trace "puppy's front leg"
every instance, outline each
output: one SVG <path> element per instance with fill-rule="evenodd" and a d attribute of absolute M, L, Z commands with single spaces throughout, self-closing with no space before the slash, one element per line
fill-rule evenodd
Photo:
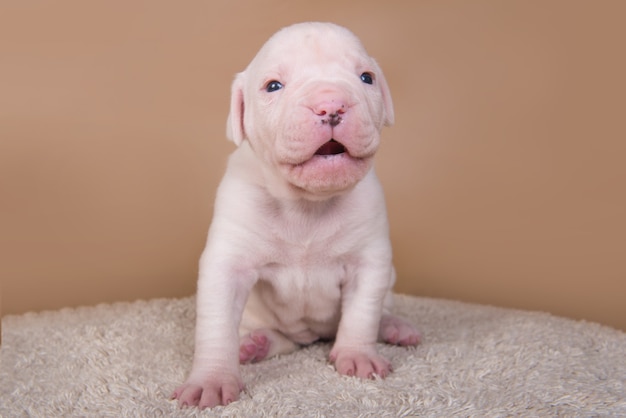
<path fill-rule="evenodd" d="M 229 263 L 219 259 L 207 248 L 201 259 L 198 285 L 195 348 L 192 370 L 185 383 L 175 390 L 173 397 L 179 400 L 179 406 L 196 406 L 203 408 L 225 405 L 238 399 L 243 386 L 239 368 L 239 343 L 238 328 L 247 297 L 256 279 L 254 271 L 233 267 L 234 263 Z"/>
<path fill-rule="evenodd" d="M 391 370 L 391 363 L 376 352 L 376 345 L 384 298 L 389 289 L 392 272 L 390 264 L 388 267 L 372 266 L 362 268 L 355 278 L 345 284 L 342 290 L 342 315 L 334 346 L 330 354 L 330 359 L 340 374 L 365 378 L 371 378 L 375 374 L 385 378 Z"/>

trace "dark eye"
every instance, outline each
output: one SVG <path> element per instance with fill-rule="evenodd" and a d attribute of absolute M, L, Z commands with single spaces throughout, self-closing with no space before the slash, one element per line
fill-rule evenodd
<path fill-rule="evenodd" d="M 373 84 L 373 76 L 372 74 L 368 72 L 363 72 L 360 77 L 363 82 L 367 84 Z"/>
<path fill-rule="evenodd" d="M 273 92 L 281 89 L 284 86 L 279 81 L 273 80 L 267 83 L 265 88 L 267 92 Z"/>

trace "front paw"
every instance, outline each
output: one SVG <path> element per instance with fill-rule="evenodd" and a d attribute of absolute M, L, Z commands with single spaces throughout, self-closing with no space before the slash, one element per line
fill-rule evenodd
<path fill-rule="evenodd" d="M 224 373 L 220 374 L 214 374 L 202 380 L 189 378 L 185 383 L 177 388 L 172 395 L 172 399 L 177 399 L 181 408 L 197 406 L 201 409 L 210 408 L 220 405 L 227 405 L 239 398 L 239 394 L 243 389 L 243 383 L 238 373 Z"/>
<path fill-rule="evenodd" d="M 376 352 L 375 348 L 361 349 L 334 347 L 330 354 L 330 359 L 335 365 L 336 370 L 342 375 L 353 376 L 370 379 L 377 375 L 383 378 L 387 376 L 392 370 L 390 362 Z"/>

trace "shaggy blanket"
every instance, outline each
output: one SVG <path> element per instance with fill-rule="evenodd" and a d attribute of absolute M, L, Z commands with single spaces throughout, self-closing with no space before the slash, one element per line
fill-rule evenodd
<path fill-rule="evenodd" d="M 3 317 L 0 365 L 0 417 L 215 417 L 397 417 L 420 416 L 436 417 L 573 416 L 595 416 L 626 417 L 626 333 L 593 323 L 579 322 L 542 313 L 513 310 L 442 300 L 397 295 L 395 312 L 413 321 L 423 332 L 423 343 L 415 349 L 380 344 L 380 351 L 393 362 L 394 371 L 387 379 L 363 380 L 338 375 L 327 360 L 331 344 L 318 343 L 293 353 L 241 367 L 246 388 L 239 401 L 213 410 L 181 409 L 169 398 L 172 391 L 185 377 L 192 363 L 195 298 L 150 300 Z"/>

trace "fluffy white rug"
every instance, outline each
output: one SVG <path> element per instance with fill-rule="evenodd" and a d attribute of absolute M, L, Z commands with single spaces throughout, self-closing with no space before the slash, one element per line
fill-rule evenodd
<path fill-rule="evenodd" d="M 578 322 L 541 313 L 519 311 L 433 299 L 396 296 L 396 311 L 414 321 L 423 332 L 424 342 L 416 349 L 380 345 L 381 352 L 393 361 L 394 372 L 385 380 L 366 381 L 339 376 L 328 363 L 329 344 L 316 344 L 291 354 L 243 367 L 243 377 L 247 387 L 240 400 L 228 406 L 202 412 L 194 409 L 180 410 L 168 396 L 184 378 L 191 364 L 193 342 L 194 298 L 162 299 L 4 317 L 2 325 L 3 336 L 0 363 L 0 417 L 181 417 L 202 416 L 249 417 L 393 417 L 420 416 L 446 417 L 465 416 L 626 416 L 626 333 L 592 323 Z"/>

